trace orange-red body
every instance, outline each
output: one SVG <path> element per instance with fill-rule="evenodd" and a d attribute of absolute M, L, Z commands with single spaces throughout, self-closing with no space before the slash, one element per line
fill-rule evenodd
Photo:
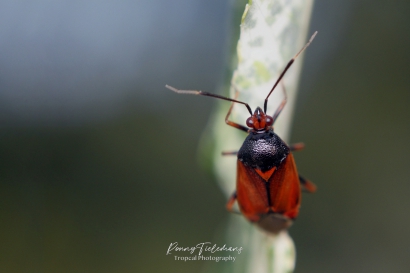
<path fill-rule="evenodd" d="M 301 199 L 301 186 L 311 192 L 315 192 L 315 185 L 299 176 L 297 170 L 291 150 L 300 149 L 304 147 L 301 145 L 289 147 L 279 136 L 274 133 L 272 125 L 274 119 L 267 115 L 258 107 L 255 112 L 247 121 L 247 125 L 250 127 L 249 134 L 238 153 L 236 191 L 226 206 L 231 211 L 235 200 L 237 201 L 241 212 L 248 220 L 257 224 L 262 228 L 270 232 L 275 233 L 290 226 L 292 221 L 298 216 Z"/>

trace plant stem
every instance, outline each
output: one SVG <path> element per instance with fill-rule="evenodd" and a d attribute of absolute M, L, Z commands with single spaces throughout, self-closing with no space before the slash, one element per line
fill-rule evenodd
<path fill-rule="evenodd" d="M 253 110 L 258 106 L 263 107 L 265 98 L 287 63 L 303 46 L 307 41 L 307 33 L 313 0 L 249 0 L 242 18 L 240 34 L 237 49 L 238 66 L 234 72 L 231 83 L 238 89 L 239 95 L 237 99 L 248 103 Z M 226 272 L 274 272 L 278 273 L 287 272 L 293 272 L 296 256 L 293 242 L 286 230 L 275 236 L 264 233 L 255 226 L 247 222 L 244 217 L 232 214 L 227 232 L 227 245 L 240 246 L 244 248 L 243 253 L 237 255 L 237 261 L 226 267 Z M 236 167 L 236 158 L 232 156 L 221 156 L 221 151 L 233 151 L 238 150 L 246 136 L 243 132 L 226 125 L 223 121 L 230 103 L 221 102 L 213 123 L 212 130 L 214 137 L 214 152 L 213 157 L 214 171 L 219 181 L 219 185 L 228 198 L 235 191 Z M 286 106 L 275 124 L 275 132 L 288 143 L 294 105 L 296 98 L 296 91 L 303 59 L 299 57 L 289 70 L 282 82 L 275 90 L 269 99 L 267 114 L 273 114 L 283 98 L 282 89 L 285 85 L 288 98 Z M 230 119 L 242 125 L 249 116 L 249 112 L 243 105 L 235 104 Z M 235 97 L 235 88 L 231 87 L 231 97 Z"/>

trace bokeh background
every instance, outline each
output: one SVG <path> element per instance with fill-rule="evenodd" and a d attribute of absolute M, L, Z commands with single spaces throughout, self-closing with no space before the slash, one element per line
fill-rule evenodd
<path fill-rule="evenodd" d="M 210 262 L 178 262 L 165 254 L 170 243 L 176 241 L 184 247 L 207 241 L 223 243 L 220 234 L 226 222 L 225 199 L 211 175 L 198 165 L 198 142 L 216 101 L 176 95 L 163 88 L 165 84 L 214 91 L 227 76 L 226 68 L 242 9 L 232 1 L 206 0 L 152 1 L 7 1 L 0 1 L 0 272 L 198 272 Z M 408 272 L 410 268 L 410 197 L 409 139 L 410 101 L 410 28 L 410 1 L 329 0 L 315 2 L 309 34 L 317 29 L 320 33 L 306 52 L 292 134 L 292 142 L 305 141 L 307 148 L 296 155 L 299 171 L 318 185 L 319 190 L 315 195 L 305 196 L 301 215 L 290 231 L 298 252 L 296 272 Z"/>

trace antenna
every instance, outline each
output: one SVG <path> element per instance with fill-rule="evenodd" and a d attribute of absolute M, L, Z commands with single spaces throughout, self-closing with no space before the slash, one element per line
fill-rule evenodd
<path fill-rule="evenodd" d="M 274 90 L 285 74 L 290 67 L 298 56 L 308 47 L 313 40 L 317 34 L 318 32 L 316 31 L 311 37 L 308 42 L 288 63 L 283 71 L 280 75 L 277 81 L 276 81 L 274 85 L 267 96 L 264 102 L 264 111 L 266 114 L 267 109 L 267 105 L 268 99 L 271 94 Z"/>

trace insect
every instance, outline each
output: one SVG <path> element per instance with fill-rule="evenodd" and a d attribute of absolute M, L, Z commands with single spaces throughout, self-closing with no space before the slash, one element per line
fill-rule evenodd
<path fill-rule="evenodd" d="M 231 213 L 236 200 L 242 214 L 251 222 L 255 223 L 262 229 L 271 233 L 276 233 L 289 227 L 298 214 L 301 201 L 301 189 L 312 193 L 316 191 L 316 186 L 299 175 L 291 152 L 303 149 L 304 145 L 300 143 L 288 146 L 274 131 L 273 125 L 286 104 L 287 98 L 285 89 L 283 89 L 284 98 L 272 116 L 266 115 L 268 99 L 297 57 L 310 45 L 317 33 L 316 31 L 307 43 L 287 64 L 265 99 L 263 111 L 259 106 L 253 113 L 248 104 L 239 100 L 201 91 L 191 90 L 180 90 L 168 85 L 165 87 L 177 93 L 206 96 L 233 102 L 226 116 L 225 121 L 230 126 L 248 133 L 247 137 L 238 152 L 232 152 L 222 153 L 226 155 L 237 155 L 237 173 L 236 190 L 229 199 L 226 206 Z M 230 121 L 229 117 L 235 103 L 244 104 L 251 115 L 246 121 L 246 126 Z"/>

